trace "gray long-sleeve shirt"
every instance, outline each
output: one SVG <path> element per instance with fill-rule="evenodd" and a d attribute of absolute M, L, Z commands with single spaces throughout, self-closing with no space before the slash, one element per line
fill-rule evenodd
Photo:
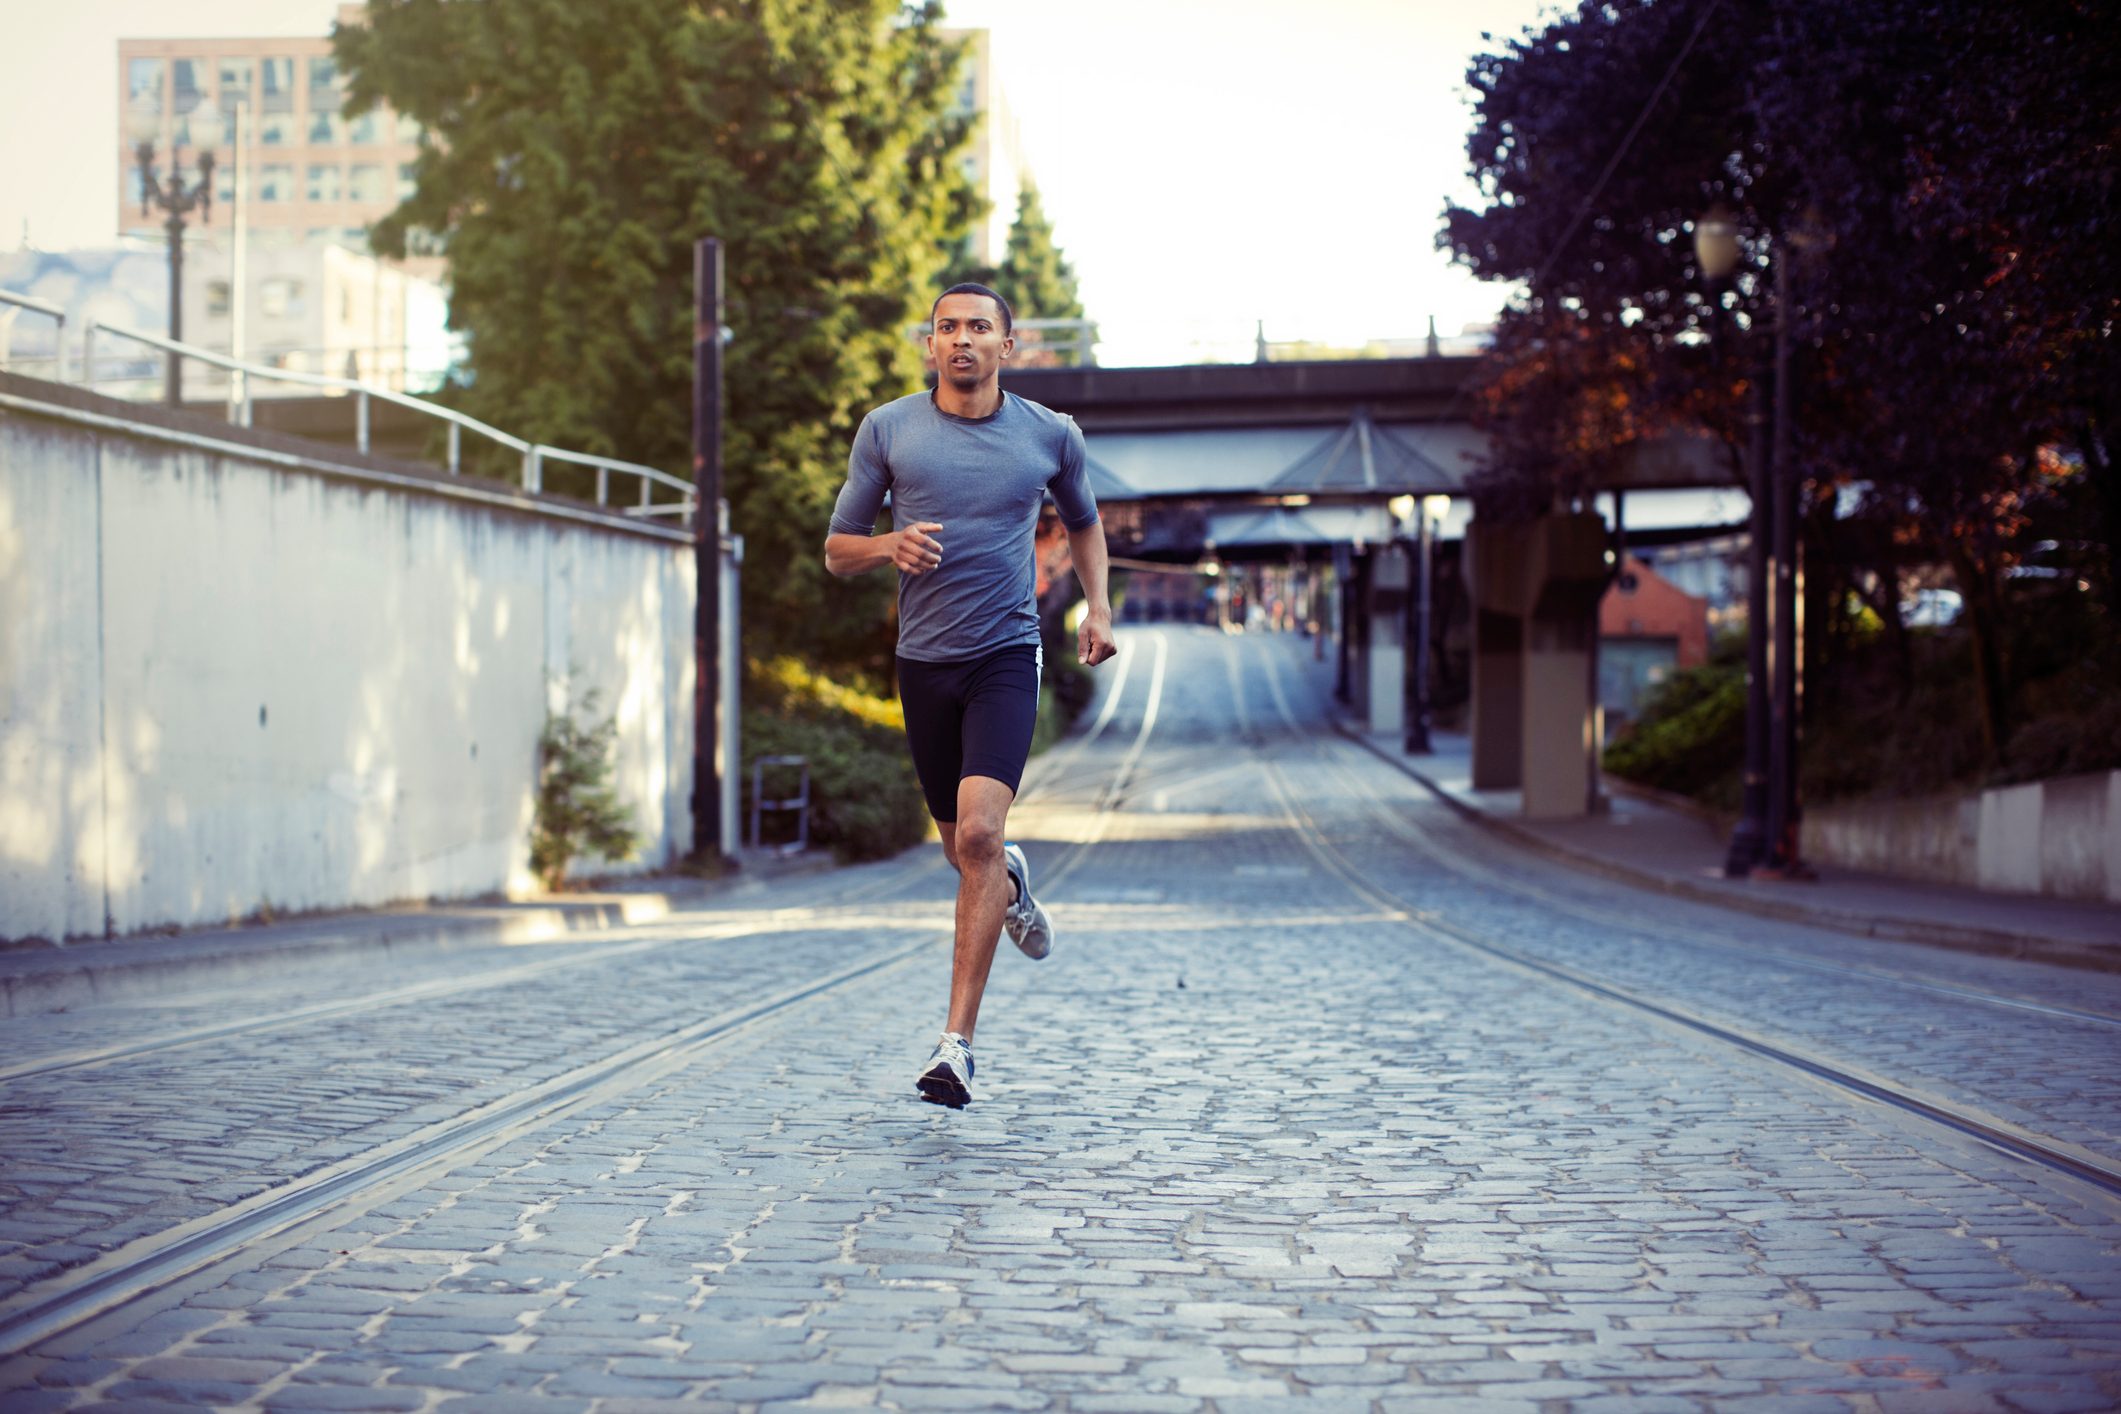
<path fill-rule="evenodd" d="M 1034 539 L 1040 508 L 1049 489 L 1066 528 L 1081 531 L 1099 518 L 1088 482 L 1084 436 L 1071 418 L 1005 391 L 997 413 L 978 420 L 942 412 L 929 391 L 885 403 L 865 417 L 854 439 L 847 477 L 830 520 L 833 533 L 870 536 L 888 491 L 895 530 L 928 521 L 943 526 L 932 535 L 943 546 L 940 565 L 920 575 L 899 574 L 899 655 L 919 662 L 949 662 L 975 658 L 1008 645 L 1039 642 L 1035 597 Z"/>

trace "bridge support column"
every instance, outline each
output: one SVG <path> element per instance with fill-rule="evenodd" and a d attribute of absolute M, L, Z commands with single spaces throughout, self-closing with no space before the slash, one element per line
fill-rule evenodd
<path fill-rule="evenodd" d="M 1372 552 L 1368 600 L 1365 609 L 1369 616 L 1366 710 L 1369 729 L 1374 733 L 1400 733 L 1404 728 L 1405 632 L 1406 600 L 1411 581 L 1408 558 L 1402 546 L 1380 546 Z"/>
<path fill-rule="evenodd" d="M 1524 700 L 1524 622 L 1519 616 L 1476 607 L 1474 611 L 1471 696 L 1471 784 L 1475 790 L 1507 790 L 1520 788 Z"/>
<path fill-rule="evenodd" d="M 1473 764 L 1475 789 L 1521 789 L 1526 818 L 1569 818 L 1591 813 L 1598 799 L 1594 693 L 1590 675 L 1598 604 L 1606 584 L 1606 535 L 1603 520 L 1594 514 L 1565 514 L 1523 524 L 1472 524 L 1466 538 L 1470 586 L 1475 610 Z"/>

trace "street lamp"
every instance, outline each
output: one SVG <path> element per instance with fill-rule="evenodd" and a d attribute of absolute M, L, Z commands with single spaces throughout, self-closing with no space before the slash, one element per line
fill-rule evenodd
<path fill-rule="evenodd" d="M 1406 675 L 1403 750 L 1404 754 L 1431 754 L 1430 726 L 1429 657 L 1431 626 L 1434 535 L 1451 502 L 1445 494 L 1419 497 L 1406 496 L 1393 499 L 1392 506 L 1403 522 L 1409 514 L 1417 517 L 1415 541 L 1418 553 L 1414 570 L 1416 581 L 1413 592 L 1408 597 L 1408 611 L 1411 623 L 1407 633 Z"/>
<path fill-rule="evenodd" d="M 1802 231 L 1776 243 L 1772 252 L 1774 331 L 1771 379 L 1755 371 L 1748 413 L 1749 548 L 1746 740 L 1741 811 L 1724 864 L 1727 877 L 1744 877 L 1766 867 L 1781 877 L 1811 878 L 1800 849 L 1797 762 L 1800 673 L 1796 627 L 1797 473 L 1790 445 L 1791 393 L 1789 371 L 1789 264 L 1799 251 L 1821 239 Z M 1723 279 L 1735 269 L 1740 252 L 1736 219 L 1719 203 L 1695 222 L 1696 261 L 1706 278 Z M 1763 387 L 1772 383 L 1772 415 L 1765 410 Z"/>
<path fill-rule="evenodd" d="M 1748 563 L 1747 698 L 1741 812 L 1728 847 L 1724 870 L 1727 877 L 1744 878 L 1766 860 L 1769 846 L 1768 803 L 1770 701 L 1769 660 L 1770 585 L 1768 548 L 1772 532 L 1770 480 L 1762 412 L 1762 377 L 1749 378 L 1748 486 L 1750 498 Z M 1741 253 L 1736 218 L 1719 202 L 1695 222 L 1694 241 L 1697 266 L 1708 281 L 1723 282 L 1736 269 Z"/>
<path fill-rule="evenodd" d="M 184 182 L 174 140 L 171 145 L 171 175 L 166 183 L 157 177 L 155 145 L 162 126 L 159 114 L 136 107 L 127 118 L 128 135 L 134 143 L 141 188 L 141 214 L 148 217 L 156 207 L 166 213 L 165 225 L 169 246 L 169 339 L 182 342 L 182 238 L 187 216 L 196 208 L 202 222 L 210 215 L 215 149 L 223 137 L 223 123 L 217 110 L 209 108 L 190 120 L 191 135 L 198 147 L 198 180 L 188 188 Z M 181 400 L 181 373 L 179 355 L 171 350 L 166 356 L 165 401 L 174 408 Z"/>

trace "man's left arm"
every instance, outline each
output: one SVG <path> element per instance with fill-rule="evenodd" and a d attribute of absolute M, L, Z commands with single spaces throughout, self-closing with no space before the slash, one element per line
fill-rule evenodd
<path fill-rule="evenodd" d="M 1093 667 L 1116 655 L 1108 588 L 1108 552 L 1101 518 L 1080 529 L 1067 531 L 1073 567 L 1087 602 L 1087 607 L 1078 635 L 1079 661 Z"/>

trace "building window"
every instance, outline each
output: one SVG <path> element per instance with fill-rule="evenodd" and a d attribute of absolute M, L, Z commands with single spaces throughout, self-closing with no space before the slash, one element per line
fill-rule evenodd
<path fill-rule="evenodd" d="M 312 146 L 336 146 L 344 143 L 344 122 L 335 112 L 317 111 L 310 117 L 308 139 Z"/>
<path fill-rule="evenodd" d="M 286 277 L 276 277 L 265 280 L 260 287 L 260 311 L 265 317 L 277 318 L 302 315 L 304 311 L 304 287 L 301 281 Z"/>
<path fill-rule="evenodd" d="M 224 210 L 231 210 L 234 199 L 235 168 L 233 163 L 223 162 L 217 164 L 215 170 L 215 181 L 214 200 L 222 205 Z"/>
<path fill-rule="evenodd" d="M 342 229 L 341 236 L 344 242 L 352 249 L 365 253 L 369 250 L 368 232 L 366 227 L 350 227 Z"/>
<path fill-rule="evenodd" d="M 141 109 L 158 114 L 162 113 L 165 65 L 163 60 L 154 58 L 135 58 L 128 61 L 127 86 L 127 103 L 130 108 Z"/>
<path fill-rule="evenodd" d="M 259 168 L 256 190 L 258 203 L 284 203 L 294 200 L 294 168 L 287 164 L 267 164 Z"/>
<path fill-rule="evenodd" d="M 290 57 L 272 57 L 259 62 L 261 109 L 267 113 L 290 113 L 294 106 L 294 60 Z"/>
<path fill-rule="evenodd" d="M 401 202 L 411 199 L 417 189 L 416 163 L 401 163 L 398 167 L 398 176 L 397 197 Z"/>
<path fill-rule="evenodd" d="M 373 145 L 381 141 L 381 129 L 375 112 L 370 110 L 348 119 L 348 141 L 356 145 Z"/>
<path fill-rule="evenodd" d="M 257 140 L 260 145 L 272 147 L 297 145 L 299 130 L 297 118 L 289 113 L 265 116 L 257 125 Z"/>
<path fill-rule="evenodd" d="M 313 164 L 308 167 L 307 198 L 310 202 L 335 202 L 340 200 L 341 184 L 340 168 L 335 165 L 325 165 Z"/>
<path fill-rule="evenodd" d="M 337 78 L 335 58 L 330 56 L 309 58 L 308 66 L 309 110 L 315 113 L 336 112 L 342 104 Z"/>
<path fill-rule="evenodd" d="M 210 281 L 207 286 L 206 313 L 213 317 L 225 317 L 229 315 L 231 306 L 231 284 L 227 281 Z"/>
<path fill-rule="evenodd" d="M 395 140 L 402 143 L 416 143 L 420 137 L 421 130 L 418 122 L 406 114 L 396 114 L 394 121 Z"/>
<path fill-rule="evenodd" d="M 224 59 L 219 62 L 219 101 L 224 113 L 233 112 L 238 102 L 251 103 L 253 95 L 254 64 L 251 60 Z"/>
<path fill-rule="evenodd" d="M 385 183 L 385 168 L 376 164 L 355 164 L 349 168 L 347 195 L 349 200 L 358 203 L 377 203 L 388 199 Z"/>
<path fill-rule="evenodd" d="M 191 112 L 203 102 L 210 70 L 208 61 L 201 59 L 180 59 L 172 60 L 173 94 L 172 110 L 179 115 Z"/>

